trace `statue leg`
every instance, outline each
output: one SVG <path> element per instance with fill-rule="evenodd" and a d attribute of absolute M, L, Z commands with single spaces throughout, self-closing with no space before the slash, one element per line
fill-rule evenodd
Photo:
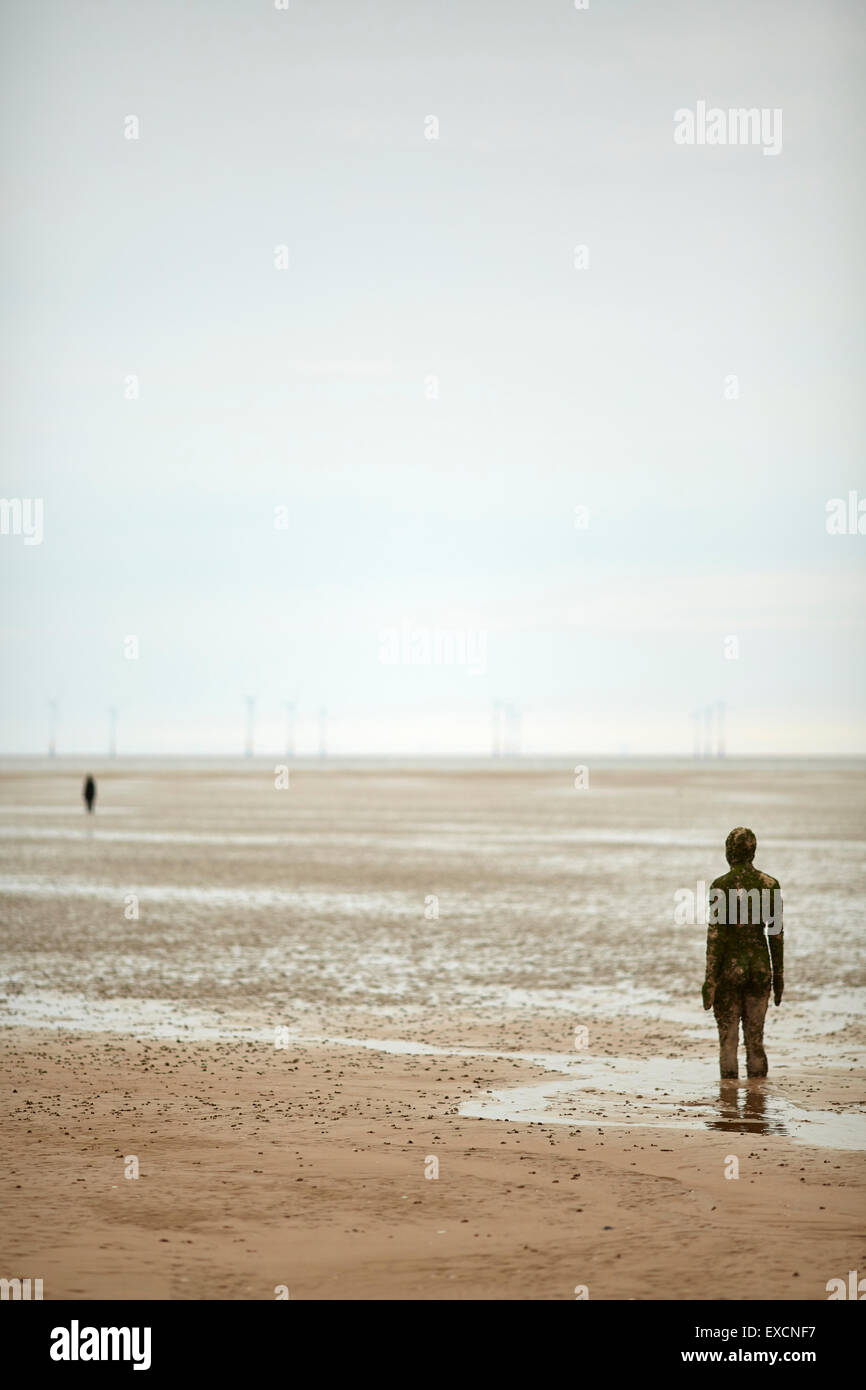
<path fill-rule="evenodd" d="M 769 989 L 756 992 L 747 992 L 744 1001 L 743 1028 L 747 1057 L 747 1073 L 749 1077 L 765 1077 L 768 1071 L 768 1063 L 763 1044 L 763 1034 L 765 1018 L 769 999 Z"/>
<path fill-rule="evenodd" d="M 714 1011 L 719 1035 L 720 1057 L 720 1075 L 722 1079 L 736 1079 L 738 1075 L 738 1065 L 737 1050 L 741 1008 L 739 991 L 733 991 L 722 988 L 717 992 L 714 1004 Z"/>

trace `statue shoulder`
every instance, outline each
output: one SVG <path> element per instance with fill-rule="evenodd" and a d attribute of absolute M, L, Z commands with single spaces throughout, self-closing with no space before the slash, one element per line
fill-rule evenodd
<path fill-rule="evenodd" d="M 778 880 L 772 876 L 760 870 L 755 870 L 761 882 L 761 887 L 767 889 L 780 891 L 781 886 Z"/>

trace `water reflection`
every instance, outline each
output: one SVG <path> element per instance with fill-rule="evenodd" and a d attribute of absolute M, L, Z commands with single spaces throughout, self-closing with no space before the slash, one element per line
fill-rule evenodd
<path fill-rule="evenodd" d="M 747 1081 L 726 1080 L 720 1081 L 718 1102 L 716 1102 L 717 1116 L 706 1122 L 709 1129 L 729 1132 L 786 1135 L 790 1132 L 782 1119 L 789 1108 L 776 1097 L 767 1094 L 764 1080 L 751 1078 Z"/>

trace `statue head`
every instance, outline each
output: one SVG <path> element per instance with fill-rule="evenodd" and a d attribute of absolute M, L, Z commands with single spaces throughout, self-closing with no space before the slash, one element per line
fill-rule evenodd
<path fill-rule="evenodd" d="M 729 865 L 746 862 L 750 864 L 753 860 L 756 850 L 756 837 L 751 829 L 743 827 L 737 827 L 731 831 L 727 837 L 725 847 L 726 857 Z"/>

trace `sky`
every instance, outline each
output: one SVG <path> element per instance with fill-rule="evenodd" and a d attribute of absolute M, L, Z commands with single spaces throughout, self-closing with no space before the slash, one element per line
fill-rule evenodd
<path fill-rule="evenodd" d="M 10 505 L 0 540 L 0 754 L 45 751 L 55 700 L 57 752 L 105 752 L 114 707 L 118 753 L 242 753 L 248 696 L 255 697 L 255 751 L 284 750 L 290 701 L 295 752 L 363 753 L 689 754 L 698 712 L 725 704 L 725 749 L 732 754 L 866 754 L 863 641 L 866 475 L 863 460 L 862 254 L 866 19 L 859 3 L 646 3 L 380 0 L 268 2 L 2 3 L 3 320 L 2 498 L 42 505 L 41 535 L 25 536 Z M 704 105 L 723 115 L 743 107 L 777 114 L 777 142 L 677 143 L 677 113 Z M 828 532 L 828 504 L 854 493 L 854 534 Z"/>

